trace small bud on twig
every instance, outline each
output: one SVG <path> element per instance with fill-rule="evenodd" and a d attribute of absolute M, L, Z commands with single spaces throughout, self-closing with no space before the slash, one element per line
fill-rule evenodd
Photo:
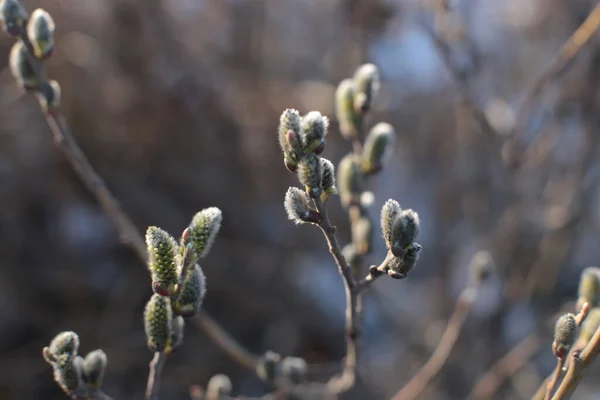
<path fill-rule="evenodd" d="M 305 186 L 308 196 L 315 198 L 321 195 L 322 191 L 321 186 L 323 175 L 322 166 L 318 156 L 311 153 L 301 159 L 298 165 L 298 169 L 297 173 L 300 183 Z"/>
<path fill-rule="evenodd" d="M 331 194 L 337 194 L 336 182 L 335 175 L 335 169 L 333 163 L 327 159 L 321 157 L 320 160 L 322 172 L 321 189 L 322 187 L 323 192 L 321 196 L 321 200 L 325 202 Z"/>
<path fill-rule="evenodd" d="M 38 8 L 32 13 L 27 26 L 27 36 L 33 47 L 34 55 L 37 59 L 47 59 L 52 54 L 54 47 L 54 39 L 55 25 L 51 16 L 47 11 Z"/>
<path fill-rule="evenodd" d="M 28 14 L 26 10 L 18 0 L 0 0 L 0 21 L 2 22 L 2 26 L 5 33 L 10 36 L 15 37 L 19 36 L 24 25 L 28 18 Z"/>
<path fill-rule="evenodd" d="M 352 224 L 352 241 L 355 245 L 357 250 L 360 254 L 364 255 L 368 254 L 371 250 L 373 235 L 373 225 L 371 220 L 368 216 L 364 215 L 357 219 L 355 223 Z"/>
<path fill-rule="evenodd" d="M 259 378 L 267 382 L 273 382 L 278 374 L 279 365 L 281 361 L 280 355 L 271 351 L 267 351 L 263 356 L 258 359 L 256 368 L 256 372 Z"/>
<path fill-rule="evenodd" d="M 191 242 L 199 258 L 205 257 L 208 253 L 213 244 L 220 229 L 222 220 L 222 213 L 220 209 L 216 207 L 210 207 L 197 213 L 192 220 L 190 227 L 190 232 Z"/>
<path fill-rule="evenodd" d="M 301 358 L 295 357 L 285 357 L 281 363 L 281 372 L 283 377 L 287 379 L 290 383 L 295 384 L 299 384 L 304 381 L 307 369 L 307 364 L 305 360 Z"/>
<path fill-rule="evenodd" d="M 175 313 L 184 317 L 192 317 L 199 309 L 206 292 L 206 286 L 204 273 L 199 265 L 195 264 L 194 268 L 190 270 L 182 285 L 181 289 L 178 296 L 173 302 L 173 309 Z"/>
<path fill-rule="evenodd" d="M 232 383 L 229 377 L 223 374 L 219 374 L 212 376 L 207 385 L 206 396 L 206 400 L 218 400 L 223 398 L 231 394 L 232 388 Z"/>
<path fill-rule="evenodd" d="M 365 141 L 363 152 L 361 158 L 361 163 L 362 169 L 365 174 L 372 174 L 381 170 L 392 154 L 395 142 L 396 135 L 394 129 L 390 124 L 381 122 L 374 126 L 370 131 Z"/>
<path fill-rule="evenodd" d="M 151 226 L 147 230 L 145 237 L 149 255 L 148 266 L 152 279 L 153 290 L 157 293 L 164 296 L 169 296 L 173 294 L 178 280 L 176 261 L 178 246 L 174 238 L 165 231 L 157 227 Z"/>
<path fill-rule="evenodd" d="M 587 344 L 592 337 L 600 325 L 600 308 L 592 308 L 581 326 L 581 331 L 580 336 Z"/>
<path fill-rule="evenodd" d="M 384 240 L 385 240 L 387 248 L 391 250 L 392 244 L 393 228 L 395 220 L 401 211 L 400 205 L 397 201 L 392 199 L 388 199 L 385 203 L 382 208 L 380 220 L 381 220 L 381 226 Z"/>
<path fill-rule="evenodd" d="M 168 344 L 164 351 L 167 355 L 171 354 L 180 347 L 183 342 L 184 334 L 185 322 L 183 316 L 178 316 L 173 319 L 171 336 Z"/>
<path fill-rule="evenodd" d="M 167 345 L 172 333 L 172 312 L 171 303 L 169 298 L 154 294 L 146 305 L 144 313 L 144 324 L 148 347 L 153 351 L 163 351 Z"/>
<path fill-rule="evenodd" d="M 59 83 L 54 80 L 50 80 L 50 81 L 42 83 L 39 88 L 39 90 L 36 94 L 41 108 L 44 113 L 48 114 L 52 114 L 59 110 L 61 102 L 61 88 Z"/>
<path fill-rule="evenodd" d="M 346 207 L 353 205 L 359 205 L 361 200 L 361 196 L 364 186 L 364 176 L 354 154 L 347 154 L 340 162 L 338 166 L 338 173 L 337 180 L 340 197 L 342 204 Z"/>
<path fill-rule="evenodd" d="M 361 118 L 360 114 L 356 112 L 354 105 L 355 91 L 354 82 L 350 79 L 346 79 L 339 84 L 335 94 L 336 112 L 336 116 L 338 120 L 340 132 L 344 138 L 350 140 L 358 138 L 359 126 Z"/>
<path fill-rule="evenodd" d="M 284 154 L 284 158 L 286 166 L 291 172 L 295 172 L 298 163 L 303 154 L 302 147 L 301 132 L 302 134 L 302 119 L 298 111 L 293 109 L 286 109 L 282 114 L 280 118 L 280 123 L 278 129 L 279 144 Z"/>
<path fill-rule="evenodd" d="M 582 271 L 579 283 L 577 309 L 579 310 L 585 302 L 589 303 L 590 307 L 594 308 L 600 306 L 600 268 L 596 267 L 588 267 Z"/>
<path fill-rule="evenodd" d="M 85 382 L 92 387 L 96 389 L 100 388 L 102 384 L 105 370 L 107 363 L 107 357 L 104 351 L 100 349 L 97 349 L 87 354 L 82 365 L 82 375 Z"/>
<path fill-rule="evenodd" d="M 56 362 L 52 364 L 54 372 L 54 378 L 56 382 L 66 394 L 70 394 L 80 386 L 81 382 L 81 371 L 78 364 L 74 362 L 76 356 L 70 355 L 65 353 L 56 357 Z"/>
<path fill-rule="evenodd" d="M 60 333 L 54 337 L 49 346 L 49 352 L 54 356 L 60 356 L 64 354 L 71 355 L 77 355 L 79 347 L 79 339 L 78 334 L 72 331 L 66 331 Z"/>
<path fill-rule="evenodd" d="M 403 255 L 405 250 L 414 242 L 419 232 L 419 228 L 420 222 L 418 214 L 414 211 L 410 209 L 406 209 L 401 211 L 395 218 L 392 226 L 391 239 L 391 245 L 390 249 L 394 255 L 398 257 Z"/>
<path fill-rule="evenodd" d="M 31 60 L 26 47 L 21 41 L 17 41 L 12 48 L 9 57 L 9 62 L 12 74 L 20 86 L 26 91 L 38 88 L 40 84 L 40 82 L 35 69 L 31 62 Z"/>
<path fill-rule="evenodd" d="M 324 150 L 324 141 L 327 134 L 329 123 L 329 119 L 317 111 L 311 111 L 302 118 L 302 145 L 303 149 L 306 153 L 317 152 L 318 154 Z"/>
<path fill-rule="evenodd" d="M 558 358 L 564 358 L 568 353 L 575 340 L 577 332 L 577 322 L 574 314 L 570 313 L 561 316 L 557 321 L 555 326 L 554 341 L 552 345 L 553 354 Z"/>
<path fill-rule="evenodd" d="M 284 205 L 288 218 L 298 225 L 306 222 L 317 223 L 320 221 L 320 217 L 318 213 L 310 208 L 308 195 L 303 191 L 295 187 L 289 187 L 285 195 Z"/>
<path fill-rule="evenodd" d="M 354 75 L 354 82 L 356 90 L 354 101 L 354 109 L 362 113 L 367 113 L 371 108 L 372 102 L 379 89 L 380 81 L 379 73 L 377 67 L 373 64 L 364 64 L 357 69 Z"/>

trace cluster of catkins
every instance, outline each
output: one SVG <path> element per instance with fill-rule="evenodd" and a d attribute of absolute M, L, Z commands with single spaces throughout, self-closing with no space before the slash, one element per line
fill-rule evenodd
<path fill-rule="evenodd" d="M 564 358 L 573 347 L 582 348 L 588 343 L 600 325 L 600 268 L 596 267 L 587 267 L 581 274 L 578 292 L 577 310 L 581 310 L 586 302 L 590 309 L 587 316 L 581 325 L 578 325 L 579 319 L 572 313 L 568 313 L 561 316 L 557 321 L 555 327 L 554 340 L 552 346 L 553 352 L 557 358 Z"/>
<path fill-rule="evenodd" d="M 51 114 L 59 108 L 61 92 L 59 83 L 54 80 L 46 80 L 43 63 L 51 56 L 54 48 L 54 42 L 55 24 L 50 14 L 42 9 L 37 9 L 30 15 L 18 0 L 0 0 L 0 18 L 4 32 L 8 35 L 18 39 L 11 49 L 9 60 L 11 71 L 18 84 L 26 91 L 35 93 L 44 112 Z"/>
<path fill-rule="evenodd" d="M 79 337 L 75 332 L 67 331 L 58 334 L 51 342 L 49 346 L 44 348 L 42 353 L 45 361 L 53 367 L 54 373 L 54 379 L 67 395 L 78 391 L 86 397 L 92 395 L 99 390 L 102 384 L 104 373 L 107 363 L 107 357 L 103 350 L 99 349 L 90 352 L 83 358 L 78 355 L 79 343 Z"/>
<path fill-rule="evenodd" d="M 192 317 L 199 309 L 206 291 L 204 274 L 197 261 L 207 255 L 219 231 L 222 219 L 221 210 L 215 207 L 211 207 L 198 212 L 193 218 L 189 227 L 184 230 L 179 245 L 169 233 L 157 227 L 149 227 L 146 233 L 146 241 L 149 255 L 148 266 L 152 279 L 153 295 L 147 303 L 144 314 L 145 331 L 149 348 L 153 351 L 159 351 L 169 354 L 181 345 L 183 339 L 184 317 Z"/>

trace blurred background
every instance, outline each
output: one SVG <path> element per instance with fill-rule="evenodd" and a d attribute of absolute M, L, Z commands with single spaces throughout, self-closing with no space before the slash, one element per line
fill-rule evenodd
<path fill-rule="evenodd" d="M 553 315 L 575 298 L 580 271 L 600 258 L 598 131 L 599 126 L 600 44 L 596 35 L 562 72 L 553 76 L 525 110 L 522 106 L 536 80 L 551 63 L 560 48 L 590 12 L 595 2 L 583 0 L 458 0 L 444 7 L 436 0 L 24 0 L 28 8 L 44 7 L 57 23 L 57 47 L 47 66 L 50 76 L 62 83 L 64 111 L 75 138 L 141 232 L 155 224 L 178 236 L 198 209 L 217 205 L 225 214 L 221 233 L 203 266 L 209 287 L 203 308 L 243 345 L 258 355 L 268 350 L 303 357 L 311 364 L 325 364 L 319 380 L 326 381 L 344 354 L 344 288 L 321 234 L 312 226 L 297 227 L 287 220 L 283 205 L 284 191 L 298 180 L 284 168 L 275 130 L 283 109 L 318 110 L 333 119 L 324 156 L 336 163 L 352 148 L 338 133 L 334 112 L 335 86 L 366 61 L 379 65 L 383 86 L 367 125 L 386 120 L 395 126 L 398 135 L 394 158 L 372 181 L 374 216 L 389 197 L 420 213 L 422 225 L 419 241 L 425 250 L 417 267 L 406 280 L 380 279 L 366 295 L 363 352 L 357 385 L 344 399 L 388 399 L 401 388 L 433 352 L 461 290 L 467 285 L 469 259 L 481 248 L 492 253 L 498 269 L 482 288 L 447 364 L 421 395 L 422 399 L 464 399 L 493 363 L 530 334 L 538 338 L 525 346 L 531 353 L 489 398 L 527 400 L 556 365 L 551 350 Z M 142 310 L 151 293 L 148 270 L 131 249 L 119 241 L 115 227 L 57 150 L 34 97 L 26 95 L 15 85 L 5 61 L 0 69 L 0 399 L 66 399 L 52 379 L 51 368 L 42 360 L 41 349 L 61 330 L 75 330 L 80 336 L 82 353 L 102 347 L 109 357 L 104 389 L 115 399 L 142 399 L 152 354 L 145 345 Z M 217 372 L 231 376 L 235 395 L 263 395 L 270 388 L 232 361 L 197 328 L 189 324 L 183 349 L 167 360 L 161 390 L 164 399 L 187 399 L 191 384 L 204 385 Z M 348 216 L 335 197 L 328 205 L 342 243 L 349 241 Z M 595 368 L 588 373 L 574 399 L 600 398 Z M 381 261 L 386 251 L 378 230 L 369 263 Z M 7 60 L 13 40 L 0 37 L 0 59 Z"/>

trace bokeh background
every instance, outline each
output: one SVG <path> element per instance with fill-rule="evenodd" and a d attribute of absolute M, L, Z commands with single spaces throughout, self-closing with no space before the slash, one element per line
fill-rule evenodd
<path fill-rule="evenodd" d="M 374 216 L 388 197 L 418 211 L 423 222 L 419 241 L 425 249 L 418 266 L 407 280 L 380 279 L 365 297 L 364 349 L 357 386 L 344 399 L 386 399 L 402 387 L 433 352 L 461 290 L 466 286 L 469 260 L 478 249 L 490 250 L 498 269 L 482 288 L 448 363 L 420 398 L 425 399 L 463 399 L 495 361 L 533 332 L 540 338 L 527 361 L 501 385 L 494 399 L 528 399 L 556 363 L 551 351 L 551 316 L 575 298 L 580 271 L 600 259 L 598 131 L 599 126 L 600 44 L 596 36 L 561 73 L 552 76 L 525 112 L 521 107 L 535 81 L 551 63 L 559 49 L 589 13 L 595 2 L 583 0 L 459 0 L 442 9 L 436 0 L 27 0 L 27 8 L 44 7 L 57 22 L 57 48 L 47 65 L 50 75 L 63 85 L 63 108 L 74 136 L 140 231 L 153 224 L 178 235 L 198 209 L 218 205 L 225 215 L 221 233 L 203 266 L 209 287 L 204 309 L 248 349 L 257 354 L 270 350 L 325 365 L 318 379 L 325 381 L 344 354 L 344 288 L 321 235 L 313 226 L 296 227 L 286 219 L 282 201 L 287 187 L 298 182 L 284 167 L 275 132 L 282 109 L 318 110 L 333 119 L 324 156 L 337 163 L 352 147 L 338 135 L 333 99 L 336 85 L 366 61 L 379 65 L 383 86 L 368 124 L 386 120 L 396 126 L 398 137 L 393 160 L 372 182 Z M 120 242 L 116 229 L 55 146 L 35 99 L 17 88 L 4 61 L 0 69 L 0 399 L 66 399 L 52 380 L 51 369 L 42 359 L 41 350 L 61 329 L 79 332 L 82 352 L 102 347 L 110 357 L 104 390 L 116 399 L 142 399 L 150 358 L 143 331 L 142 310 L 151 293 L 148 271 L 129 247 Z M 227 373 L 234 381 L 234 394 L 261 395 L 270 389 L 230 359 L 199 330 L 189 325 L 183 349 L 167 361 L 162 386 L 164 399 L 187 399 L 190 384 L 204 385 L 214 373 Z M 335 197 L 329 207 L 343 244 L 349 240 L 347 215 Z M 574 399 L 598 398 L 597 368 L 590 371 Z M 386 251 L 378 233 L 369 264 L 382 259 Z M 1 37 L 0 59 L 6 60 L 13 40 Z"/>

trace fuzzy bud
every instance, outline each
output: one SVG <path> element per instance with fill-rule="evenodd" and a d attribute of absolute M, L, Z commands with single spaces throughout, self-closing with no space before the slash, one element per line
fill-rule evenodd
<path fill-rule="evenodd" d="M 342 204 L 346 207 L 353 205 L 359 205 L 361 200 L 361 196 L 364 186 L 364 177 L 359 164 L 353 154 L 347 154 L 340 162 L 338 166 L 338 177 L 337 175 L 338 189 Z"/>
<path fill-rule="evenodd" d="M 340 132 L 344 138 L 350 140 L 358 138 L 359 128 L 361 117 L 359 113 L 355 111 L 354 103 L 355 99 L 355 85 L 351 78 L 344 80 L 338 85 L 335 96 L 336 110 L 336 116 L 338 120 Z"/>
<path fill-rule="evenodd" d="M 576 338 L 577 332 L 577 324 L 575 314 L 569 313 L 561 316 L 557 321 L 555 326 L 554 341 L 552 345 L 553 354 L 558 358 L 564 358 L 568 353 Z"/>
<path fill-rule="evenodd" d="M 72 356 L 77 355 L 79 347 L 79 337 L 75 332 L 71 331 L 66 331 L 60 333 L 54 337 L 49 346 L 49 353 L 56 357 L 66 354 Z"/>
<path fill-rule="evenodd" d="M 347 263 L 352 270 L 353 276 L 358 280 L 362 279 L 361 273 L 362 275 L 362 259 L 361 255 L 356 248 L 353 243 L 348 243 L 342 250 L 342 254 Z"/>
<path fill-rule="evenodd" d="M 206 400 L 216 400 L 223 399 L 231 394 L 232 388 L 232 383 L 230 379 L 227 375 L 222 374 L 219 374 L 212 376 L 207 385 L 206 396 Z"/>
<path fill-rule="evenodd" d="M 600 306 L 600 268 L 596 267 L 588 267 L 583 270 L 580 277 L 578 292 L 578 296 L 577 309 L 579 310 L 585 302 L 589 303 L 590 307 L 593 308 Z"/>
<path fill-rule="evenodd" d="M 21 41 L 17 41 L 12 48 L 9 57 L 9 62 L 12 74 L 20 86 L 25 90 L 31 90 L 39 87 L 40 83 L 34 67 L 31 62 L 31 60 L 26 47 Z"/>
<path fill-rule="evenodd" d="M 158 294 L 154 294 L 146 305 L 144 313 L 144 321 L 145 331 L 147 338 L 147 342 L 149 349 L 156 352 L 164 350 L 170 339 L 172 331 L 172 311 L 170 298 L 161 296 Z"/>
<path fill-rule="evenodd" d="M 199 258 L 205 257 L 208 253 L 213 244 L 220 229 L 222 220 L 222 213 L 220 209 L 216 207 L 210 207 L 199 212 L 194 216 L 190 225 L 190 240 Z"/>
<path fill-rule="evenodd" d="M 280 355 L 271 351 L 267 351 L 263 356 L 258 359 L 257 363 L 256 372 L 259 378 L 267 382 L 273 382 L 278 374 L 278 370 L 281 359 Z"/>
<path fill-rule="evenodd" d="M 306 191 L 308 195 L 314 198 L 318 197 L 322 193 L 321 186 L 323 175 L 322 166 L 318 156 L 311 153 L 301 159 L 298 165 L 298 169 L 297 173 L 300 183 L 305 186 Z"/>
<path fill-rule="evenodd" d="M 168 344 L 165 350 L 165 354 L 171 354 L 180 347 L 183 342 L 184 335 L 185 321 L 182 316 L 178 316 L 173 319 L 171 336 Z"/>
<path fill-rule="evenodd" d="M 50 81 L 42 83 L 39 88 L 39 92 L 36 93 L 40 106 L 43 112 L 47 114 L 52 114 L 60 109 L 61 99 L 61 88 L 59 83 L 54 80 L 50 80 Z"/>
<path fill-rule="evenodd" d="M 335 168 L 332 162 L 325 158 L 320 158 L 322 173 L 321 187 L 323 191 L 321 198 L 325 202 L 331 194 L 337 194 L 336 182 L 335 175 Z"/>
<path fill-rule="evenodd" d="M 395 129 L 390 124 L 381 122 L 374 126 L 370 131 L 365 141 L 363 152 L 361 158 L 361 165 L 362 169 L 365 174 L 372 174 L 380 171 L 392 155 L 396 137 Z"/>
<path fill-rule="evenodd" d="M 199 309 L 206 292 L 206 286 L 204 273 L 199 265 L 195 264 L 194 268 L 190 270 L 182 285 L 181 289 L 177 298 L 173 303 L 173 309 L 175 313 L 184 317 L 192 317 Z"/>
<path fill-rule="evenodd" d="M 79 364 L 74 362 L 76 357 L 65 353 L 56 357 L 56 361 L 52 364 L 54 372 L 54 379 L 56 382 L 66 394 L 70 394 L 80 386 L 81 380 L 81 371 L 79 368 Z"/>
<path fill-rule="evenodd" d="M 418 214 L 414 211 L 410 209 L 400 211 L 400 212 L 396 217 L 392 225 L 391 240 L 391 245 L 390 249 L 395 256 L 402 256 L 404 252 L 415 240 L 419 232 L 419 227 L 420 223 Z"/>
<path fill-rule="evenodd" d="M 298 225 L 306 222 L 317 223 L 321 220 L 318 213 L 310 208 L 308 195 L 303 191 L 295 187 L 289 187 L 286 193 L 284 204 L 285 209 L 289 219 Z"/>
<path fill-rule="evenodd" d="M 105 353 L 102 349 L 97 349 L 87 354 L 82 365 L 82 376 L 87 384 L 96 389 L 100 388 L 102 384 L 106 367 L 108 361 Z"/>
<path fill-rule="evenodd" d="M 54 47 L 54 39 L 55 25 L 51 16 L 47 11 L 37 8 L 32 14 L 27 26 L 27 36 L 33 47 L 34 55 L 37 59 L 47 59 L 52 54 Z"/>
<path fill-rule="evenodd" d="M 404 279 L 408 274 L 414 267 L 418 261 L 422 250 L 422 246 L 417 243 L 412 243 L 405 251 L 403 257 L 395 257 L 388 261 L 386 265 L 387 272 L 389 276 L 395 279 Z"/>
<path fill-rule="evenodd" d="M 311 111 L 302 118 L 302 142 L 303 150 L 307 153 L 315 152 L 315 150 L 319 149 L 319 154 L 324 149 L 322 149 L 327 132 L 329 124 L 329 119 L 317 111 Z"/>
<path fill-rule="evenodd" d="M 352 241 L 355 245 L 358 252 L 362 255 L 368 254 L 371 250 L 373 235 L 373 225 L 371 219 L 365 215 L 357 219 L 352 225 Z"/>
<path fill-rule="evenodd" d="M 281 372 L 283 377 L 287 379 L 290 383 L 295 384 L 299 384 L 303 382 L 305 378 L 307 369 L 307 364 L 305 360 L 301 358 L 293 357 L 285 357 L 281 363 Z"/>
<path fill-rule="evenodd" d="M 473 257 L 470 264 L 470 272 L 472 277 L 472 281 L 478 284 L 485 280 L 490 276 L 494 269 L 494 263 L 492 258 L 489 252 L 485 251 L 478 251 Z"/>
<path fill-rule="evenodd" d="M 302 130 L 302 119 L 298 111 L 293 109 L 286 109 L 280 117 L 280 123 L 278 129 L 279 144 L 284 154 L 284 158 L 286 166 L 291 172 L 295 172 L 298 163 L 303 153 L 302 148 L 302 140 L 301 136 Z"/>
<path fill-rule="evenodd" d="M 147 229 L 145 237 L 149 256 L 148 266 L 152 279 L 153 290 L 157 293 L 164 296 L 169 296 L 173 294 L 178 280 L 176 261 L 178 246 L 174 238 L 165 231 L 157 227 L 152 226 Z"/>
<path fill-rule="evenodd" d="M 378 69 L 374 64 L 364 64 L 357 69 L 354 75 L 355 92 L 354 105 L 355 110 L 364 113 L 368 112 L 371 108 L 373 100 L 379 90 L 380 80 Z"/>
<path fill-rule="evenodd" d="M 390 199 L 385 202 L 382 208 L 381 215 L 381 226 L 384 239 L 386 243 L 387 248 L 391 249 L 392 245 L 393 227 L 397 217 L 400 213 L 402 211 L 399 203 L 396 200 Z"/>
<path fill-rule="evenodd" d="M 26 10 L 18 0 L 0 0 L 0 21 L 2 22 L 2 26 L 5 33 L 10 36 L 15 37 L 19 36 L 20 32 L 28 18 L 28 14 Z"/>

